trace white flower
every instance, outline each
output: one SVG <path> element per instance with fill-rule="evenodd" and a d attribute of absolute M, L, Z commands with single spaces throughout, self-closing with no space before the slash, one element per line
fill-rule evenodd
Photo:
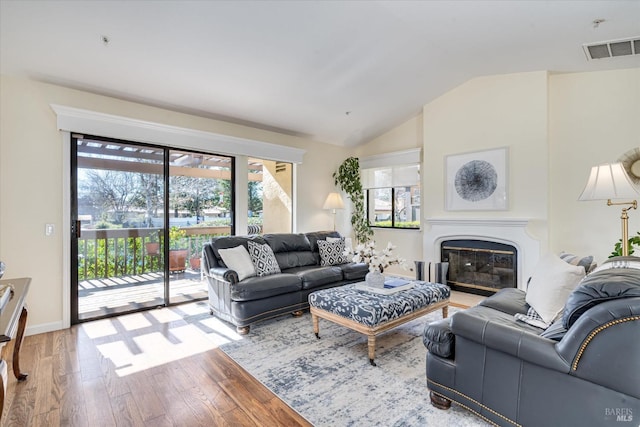
<path fill-rule="evenodd" d="M 345 250 L 345 256 L 352 256 L 352 261 L 356 263 L 363 263 L 368 264 L 370 272 L 377 271 L 383 272 L 382 271 L 392 265 L 400 265 L 403 269 L 407 269 L 411 270 L 405 259 L 398 257 L 393 254 L 393 251 L 396 247 L 390 242 L 387 244 L 386 248 L 381 251 L 375 250 L 375 241 L 370 241 L 365 244 L 358 244 L 353 251 Z"/>

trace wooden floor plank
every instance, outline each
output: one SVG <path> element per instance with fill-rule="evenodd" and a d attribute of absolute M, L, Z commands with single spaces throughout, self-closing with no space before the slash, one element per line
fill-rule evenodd
<path fill-rule="evenodd" d="M 131 393 L 140 411 L 143 420 L 145 421 L 165 415 L 165 406 L 166 402 L 163 403 L 160 399 L 157 394 L 160 389 L 160 385 L 153 381 L 153 377 L 149 377 L 143 374 L 135 374 L 126 379 L 132 392 Z M 181 400 L 177 397 L 176 395 L 176 400 Z"/>
<path fill-rule="evenodd" d="M 53 365 L 51 356 L 42 357 L 37 374 L 41 379 L 36 388 L 34 412 L 37 415 L 46 414 L 53 410 L 58 410 L 59 406 L 58 391 L 54 388 L 52 383 L 53 379 Z"/>
<path fill-rule="evenodd" d="M 33 427 L 46 427 L 59 426 L 61 425 L 60 420 L 60 411 L 56 409 L 51 411 L 37 415 L 34 420 Z"/>
<path fill-rule="evenodd" d="M 144 423 L 142 416 L 133 396 L 129 393 L 127 394 L 122 394 L 111 398 L 111 406 L 114 411 L 114 416 L 117 426 L 128 427 L 135 427 L 143 425 Z"/>
<path fill-rule="evenodd" d="M 111 426 L 115 425 L 114 409 L 111 405 L 111 401 L 109 398 L 103 378 L 98 377 L 87 380 L 83 379 L 82 385 L 85 398 L 86 409 L 88 418 L 94 427 L 105 426 Z"/>
<path fill-rule="evenodd" d="M 56 375 L 53 382 L 59 390 L 58 396 L 60 407 L 60 417 L 61 425 L 72 426 L 79 426 L 88 425 L 88 419 L 86 411 L 86 406 L 84 398 L 84 391 L 82 385 L 82 378 L 79 372 L 66 375 Z"/>

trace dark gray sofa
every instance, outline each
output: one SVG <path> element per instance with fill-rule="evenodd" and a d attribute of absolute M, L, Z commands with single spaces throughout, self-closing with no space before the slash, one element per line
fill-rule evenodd
<path fill-rule="evenodd" d="M 478 306 L 456 313 L 449 318 L 430 324 L 425 328 L 423 342 L 427 348 L 426 373 L 432 404 L 441 409 L 447 409 L 453 400 L 487 420 L 500 426 L 605 426 L 636 425 L 640 416 L 640 269 L 624 267 L 625 261 L 632 260 L 640 268 L 640 258 L 620 258 L 608 261 L 584 279 L 568 298 L 562 318 L 545 331 L 514 319 L 514 313 L 526 313 L 529 307 L 525 301 L 525 292 L 515 289 L 505 289 L 482 301 Z"/>
<path fill-rule="evenodd" d="M 284 233 L 244 236 L 226 236 L 214 238 L 203 246 L 202 270 L 208 284 L 209 307 L 212 314 L 235 325 L 239 333 L 244 334 L 249 332 L 250 325 L 258 321 L 289 313 L 298 314 L 309 307 L 308 296 L 311 292 L 322 289 L 362 281 L 368 270 L 365 264 L 348 263 L 321 267 L 317 240 L 324 240 L 328 237 L 341 237 L 336 231 L 321 231 L 302 234 Z M 240 281 L 236 272 L 226 267 L 217 250 L 232 248 L 241 245 L 247 247 L 247 241 L 253 241 L 261 244 L 266 243 L 272 248 L 282 273 L 259 277 L 250 277 Z"/>

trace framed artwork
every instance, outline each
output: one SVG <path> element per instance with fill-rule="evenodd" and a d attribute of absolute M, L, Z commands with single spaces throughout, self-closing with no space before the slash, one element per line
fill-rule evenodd
<path fill-rule="evenodd" d="M 507 173 L 508 147 L 501 148 L 446 156 L 445 161 L 445 206 L 447 211 L 468 210 L 508 210 L 508 178 Z"/>

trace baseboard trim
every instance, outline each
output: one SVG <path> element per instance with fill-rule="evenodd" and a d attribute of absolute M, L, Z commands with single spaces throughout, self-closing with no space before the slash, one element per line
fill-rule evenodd
<path fill-rule="evenodd" d="M 65 329 L 62 321 L 56 321 L 58 322 L 53 322 L 36 325 L 28 326 L 25 330 L 25 336 L 28 336 L 55 331 Z"/>

